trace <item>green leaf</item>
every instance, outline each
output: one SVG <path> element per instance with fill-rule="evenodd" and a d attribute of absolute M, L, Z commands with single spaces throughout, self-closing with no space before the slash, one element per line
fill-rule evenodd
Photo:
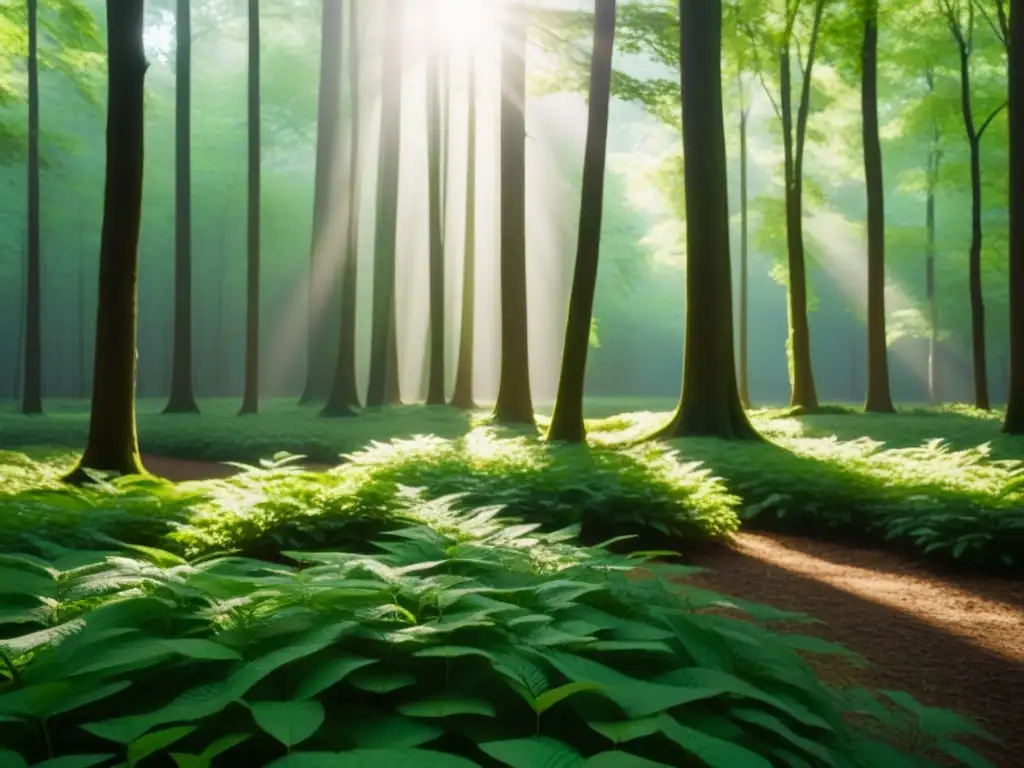
<path fill-rule="evenodd" d="M 431 657 L 456 658 L 476 655 L 492 661 L 495 657 L 484 649 L 465 646 L 443 645 L 424 649 L 416 652 L 413 655 L 417 657 Z"/>
<path fill-rule="evenodd" d="M 342 752 L 298 752 L 278 759 L 267 765 L 266 768 L 381 768 L 393 766 L 406 766 L 418 768 L 479 768 L 476 763 L 464 758 L 433 751 L 412 749 L 358 749 Z"/>
<path fill-rule="evenodd" d="M 583 762 L 584 768 L 673 768 L 668 764 L 658 762 L 620 751 L 606 751 L 593 756 Z"/>
<path fill-rule="evenodd" d="M 412 717 L 422 717 L 431 718 L 473 714 L 493 717 L 497 715 L 493 705 L 487 700 L 460 696 L 449 694 L 441 694 L 436 696 L 402 704 L 396 708 L 399 713 Z"/>
<path fill-rule="evenodd" d="M 376 693 L 385 694 L 407 687 L 416 683 L 418 678 L 409 673 L 394 671 L 360 670 L 352 675 L 348 680 L 348 684 L 360 690 Z"/>
<path fill-rule="evenodd" d="M 115 758 L 116 756 L 112 754 L 83 754 L 81 755 L 72 755 L 53 758 L 33 765 L 32 768 L 90 768 Z M 2 761 L 2 755 L 0 755 L 0 765 L 8 765 Z"/>
<path fill-rule="evenodd" d="M 604 692 L 604 688 L 600 684 L 589 682 L 574 682 L 547 691 L 536 698 L 534 708 L 538 714 L 542 714 L 559 702 L 577 693 L 589 691 Z"/>
<path fill-rule="evenodd" d="M 429 723 L 395 714 L 358 714 L 345 718 L 343 726 L 346 734 L 359 748 L 370 749 L 393 748 L 409 748 L 418 747 L 431 741 L 443 734 L 442 729 Z"/>
<path fill-rule="evenodd" d="M 20 754 L 9 750 L 0 750 L 0 766 L 7 768 L 28 768 L 28 764 Z"/>
<path fill-rule="evenodd" d="M 241 660 L 242 656 L 236 651 L 219 643 L 203 639 L 173 639 L 162 641 L 162 645 L 171 652 L 189 658 L 199 660 Z"/>
<path fill-rule="evenodd" d="M 298 682 L 295 695 L 297 699 L 311 698 L 339 683 L 351 673 L 364 667 L 375 664 L 377 660 L 352 655 L 348 656 L 325 659 L 306 669 Z"/>
<path fill-rule="evenodd" d="M 230 734 L 216 740 L 205 748 L 200 755 L 180 753 L 171 753 L 171 758 L 175 760 L 179 768 L 210 768 L 214 758 L 252 737 L 248 734 Z"/>
<path fill-rule="evenodd" d="M 195 726 L 179 726 L 147 734 L 129 744 L 127 751 L 128 765 L 134 765 L 151 755 L 155 754 L 166 747 L 178 741 L 196 730 Z"/>
<path fill-rule="evenodd" d="M 290 749 L 311 737 L 321 726 L 325 719 L 325 711 L 323 705 L 318 701 L 306 699 L 292 701 L 278 702 L 263 701 L 249 704 L 254 720 L 261 729 Z"/>
<path fill-rule="evenodd" d="M 755 725 L 772 732 L 786 740 L 790 744 L 803 752 L 816 758 L 822 763 L 829 766 L 837 765 L 829 750 L 810 739 L 799 735 L 773 714 L 759 709 L 740 707 L 734 707 L 729 710 L 729 714 L 736 719 Z"/>
<path fill-rule="evenodd" d="M 488 755 L 513 768 L 578 768 L 584 764 L 583 756 L 570 746 L 549 737 L 537 736 L 536 737 L 485 742 L 478 745 Z"/>
<path fill-rule="evenodd" d="M 686 751 L 696 756 L 709 768 L 734 768 L 739 765 L 748 768 L 772 768 L 771 763 L 757 754 L 737 745 L 686 726 L 681 725 L 668 715 L 662 717 L 662 732 Z"/>
<path fill-rule="evenodd" d="M 616 744 L 626 743 L 635 739 L 649 736 L 661 731 L 661 715 L 656 715 L 648 717 L 630 720 L 614 722 L 588 722 L 589 726 Z"/>

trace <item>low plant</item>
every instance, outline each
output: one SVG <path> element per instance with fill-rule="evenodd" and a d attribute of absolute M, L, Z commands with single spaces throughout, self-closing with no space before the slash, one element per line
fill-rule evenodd
<path fill-rule="evenodd" d="M 139 546 L 105 556 L 51 546 L 46 559 L 14 554 L 0 557 L 0 740 L 0 764 L 8 766 L 135 766 L 159 757 L 182 768 L 222 765 L 313 766 L 406 765 L 429 766 L 753 766 L 931 766 L 938 752 L 981 766 L 986 763 L 956 740 L 963 734 L 985 737 L 976 726 L 948 712 L 923 709 L 908 696 L 892 695 L 895 715 L 868 690 L 833 690 L 816 678 L 800 653 L 853 654 L 819 639 L 774 631 L 772 623 L 808 619 L 669 581 L 690 570 L 652 563 L 653 553 L 624 556 L 572 544 L 575 530 L 541 535 L 533 525 L 500 518 L 496 509 L 457 514 L 433 507 L 437 525 L 406 526 L 377 542 L 377 553 L 291 552 L 291 567 L 221 554 L 189 562 L 171 553 Z M 902 721 L 897 712 L 913 713 L 923 734 L 917 753 L 901 752 L 849 719 L 870 719 L 886 735 Z"/>

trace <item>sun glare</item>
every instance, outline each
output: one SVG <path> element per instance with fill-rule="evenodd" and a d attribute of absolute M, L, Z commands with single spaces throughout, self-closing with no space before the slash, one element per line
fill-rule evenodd
<path fill-rule="evenodd" d="M 442 0 L 438 16 L 435 21 L 437 32 L 449 48 L 464 50 L 476 49 L 488 44 L 497 26 L 496 18 L 490 4 L 480 0 Z"/>

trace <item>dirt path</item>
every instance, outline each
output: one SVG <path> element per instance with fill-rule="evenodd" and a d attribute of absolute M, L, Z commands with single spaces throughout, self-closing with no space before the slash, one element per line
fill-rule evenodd
<path fill-rule="evenodd" d="M 739 534 L 733 547 L 707 552 L 694 559 L 714 571 L 691 579 L 698 585 L 738 597 L 804 613 L 824 621 L 824 625 L 799 625 L 799 630 L 845 645 L 873 663 L 868 670 L 858 670 L 842 662 L 828 663 L 824 674 L 884 689 L 906 690 L 927 705 L 952 709 L 972 717 L 1002 741 L 1002 746 L 976 744 L 978 750 L 999 767 L 1024 766 L 1024 605 L 1024 583 L 974 576 L 938 576 L 898 555 L 783 535 Z M 238 471 L 227 465 L 144 456 L 149 471 L 177 481 L 225 477 Z"/>

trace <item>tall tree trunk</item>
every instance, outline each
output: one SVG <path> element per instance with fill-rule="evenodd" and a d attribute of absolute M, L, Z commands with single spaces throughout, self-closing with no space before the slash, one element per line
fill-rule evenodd
<path fill-rule="evenodd" d="M 356 415 L 352 409 L 360 406 L 356 377 L 358 246 L 359 242 L 361 185 L 360 65 L 358 2 L 350 2 L 349 7 L 349 77 L 351 92 L 351 128 L 349 148 L 348 211 L 348 227 L 341 271 L 341 309 L 337 359 L 331 389 L 322 416 L 345 416 Z"/>
<path fill-rule="evenodd" d="M 445 405 L 445 285 L 445 250 L 443 228 L 444 219 L 442 165 L 442 135 L 440 77 L 440 57 L 448 54 L 435 43 L 427 54 L 427 73 L 426 77 L 427 97 L 429 216 L 429 365 L 427 405 Z"/>
<path fill-rule="evenodd" d="M 191 245 L 191 45 L 190 0 L 178 0 L 176 19 L 176 91 L 175 242 L 174 325 L 170 398 L 164 413 L 197 413 L 199 409 L 194 398 L 192 362 L 192 268 Z"/>
<path fill-rule="evenodd" d="M 335 262 L 336 254 L 343 256 L 347 245 L 329 241 L 326 237 L 332 213 L 337 209 L 334 198 L 339 121 L 340 117 L 341 73 L 343 66 L 343 45 L 344 3 L 339 0 L 322 0 L 321 23 L 321 39 L 313 229 L 309 271 L 307 368 L 306 383 L 300 402 L 305 403 L 325 399 L 329 394 L 334 351 L 338 348 L 331 344 L 329 329 L 338 320 L 341 276 Z"/>
<path fill-rule="evenodd" d="M 868 376 L 865 412 L 895 413 L 891 395 L 887 352 L 885 294 L 885 218 L 883 165 L 878 113 L 877 60 L 878 36 L 878 0 L 866 0 L 862 61 L 862 125 L 867 204 L 868 265 L 867 288 L 867 356 Z"/>
<path fill-rule="evenodd" d="M 501 423 L 534 424 L 529 372 L 528 317 L 525 222 L 525 127 L 527 31 L 526 26 L 526 10 L 520 2 L 514 2 L 507 5 L 507 22 L 501 56 L 500 182 L 501 240 L 500 270 L 501 288 L 501 354 L 499 388 L 494 411 L 494 419 Z"/>
<path fill-rule="evenodd" d="M 972 200 L 971 207 L 971 239 L 969 255 L 969 286 L 973 374 L 975 405 L 978 409 L 990 410 L 987 362 L 985 315 L 981 266 L 981 254 L 983 234 L 982 223 L 982 204 L 980 139 L 972 139 L 970 143 L 970 167 Z"/>
<path fill-rule="evenodd" d="M 1010 232 L 1009 275 L 1010 309 L 1010 366 L 1007 405 L 1003 431 L 1009 434 L 1024 435 L 1024 4 L 1019 0 L 1010 0 L 1008 68 L 1009 87 L 1010 159 Z"/>
<path fill-rule="evenodd" d="M 259 0 L 248 0 L 248 26 L 249 32 L 248 55 L 248 229 L 246 331 L 244 387 L 241 415 L 258 413 L 259 395 L 260 299 L 261 146 L 260 127 L 261 112 L 260 85 L 260 27 Z"/>
<path fill-rule="evenodd" d="M 595 9 L 593 47 L 588 105 L 589 110 L 581 195 L 581 205 L 575 268 L 569 304 L 561 371 L 556 400 L 547 436 L 548 440 L 556 440 L 577 443 L 584 442 L 586 437 L 583 409 L 586 366 L 597 281 L 600 249 L 611 89 L 611 76 L 616 17 L 616 0 L 597 0 Z"/>
<path fill-rule="evenodd" d="M 374 260 L 370 374 L 366 403 L 368 407 L 380 407 L 389 400 L 389 376 L 397 377 L 397 371 L 391 364 L 397 357 L 395 345 L 394 311 L 398 193 L 401 136 L 402 90 L 402 34 L 404 14 L 404 0 L 388 0 L 384 22 L 387 28 L 383 60 L 381 132 L 378 164 Z"/>
<path fill-rule="evenodd" d="M 12 399 L 18 400 L 21 394 L 21 390 L 24 373 L 24 352 L 27 298 L 26 292 L 27 284 L 27 245 L 23 243 L 20 262 L 19 287 L 20 285 L 19 295 L 20 303 L 19 308 L 14 363 L 12 367 Z"/>
<path fill-rule="evenodd" d="M 933 146 L 929 154 L 926 205 L 926 295 L 929 317 L 929 333 L 927 370 L 929 398 L 931 404 L 937 404 L 941 401 L 938 367 L 937 345 L 938 341 L 938 309 L 935 280 L 936 234 L 936 192 L 942 153 L 939 147 L 940 132 L 936 124 Z"/>
<path fill-rule="evenodd" d="M 227 299 L 226 290 L 227 230 L 227 205 L 221 215 L 219 248 L 217 254 L 217 312 L 215 338 L 217 367 L 218 391 L 222 397 L 233 395 L 231 377 L 231 355 L 226 330 L 225 316 Z"/>
<path fill-rule="evenodd" d="M 748 134 L 750 108 L 749 104 L 741 104 L 739 128 L 740 140 L 740 210 L 741 214 L 740 261 L 739 353 L 738 372 L 738 388 L 740 400 L 744 408 L 749 408 L 751 403 L 749 388 L 749 219 L 748 168 L 749 161 Z M 742 73 L 738 83 L 742 98 Z"/>
<path fill-rule="evenodd" d="M 780 55 L 780 101 L 783 135 L 785 171 L 785 191 L 789 293 L 789 341 L 791 392 L 790 406 L 812 412 L 819 408 L 813 372 L 808 315 L 807 277 L 803 225 L 803 159 L 810 105 L 812 75 L 825 0 L 816 0 L 813 23 L 797 111 L 795 127 L 793 117 L 791 62 L 792 30 L 788 30 Z"/>
<path fill-rule="evenodd" d="M 83 398 L 88 396 L 88 385 L 86 363 L 86 288 L 84 259 L 80 255 L 76 262 L 76 306 L 75 311 L 77 330 L 75 339 L 76 343 L 76 397 Z M 78 253 L 82 254 L 82 238 L 79 237 L 80 248 Z"/>
<path fill-rule="evenodd" d="M 747 418 L 739 396 L 735 367 L 726 152 L 721 81 L 722 0 L 679 0 L 683 134 L 683 150 L 687 160 L 684 171 L 687 225 L 686 328 L 682 395 L 674 417 L 660 435 L 671 439 L 687 435 L 712 436 L 728 439 L 760 439 Z"/>
<path fill-rule="evenodd" d="M 26 311 L 23 373 L 22 414 L 37 415 L 42 413 L 41 255 L 40 228 L 40 174 L 39 143 L 40 131 L 38 57 L 38 0 L 27 0 L 29 46 L 27 67 L 28 73 L 29 126 L 28 131 L 28 171 L 27 254 Z"/>
<path fill-rule="evenodd" d="M 126 475 L 144 473 L 139 455 L 135 417 L 135 397 L 138 261 L 138 248 L 141 219 L 144 155 L 144 82 L 147 65 L 144 49 L 144 0 L 119 0 L 106 6 L 108 45 L 108 100 L 106 182 L 101 248 L 93 387 L 89 433 L 84 456 L 66 480 L 79 483 L 88 481 L 87 470 L 115 472 Z"/>
<path fill-rule="evenodd" d="M 393 299 L 390 322 L 390 329 L 388 341 L 388 362 L 386 380 L 384 405 L 393 406 L 402 405 L 400 374 L 400 366 L 397 333 L 397 309 Z"/>
<path fill-rule="evenodd" d="M 460 337 L 455 385 L 451 405 L 463 409 L 475 409 L 473 390 L 475 327 L 476 178 L 477 106 L 475 53 L 469 52 L 467 102 L 468 106 L 465 242 L 463 266 L 460 323 Z"/>

